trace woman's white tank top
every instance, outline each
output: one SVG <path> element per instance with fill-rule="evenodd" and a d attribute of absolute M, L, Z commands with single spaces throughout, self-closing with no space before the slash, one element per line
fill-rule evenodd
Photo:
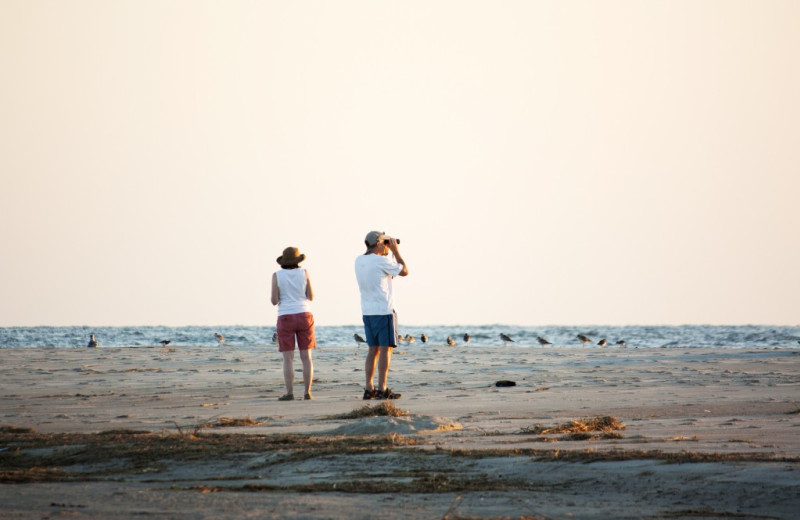
<path fill-rule="evenodd" d="M 311 312 L 311 303 L 306 296 L 307 279 L 306 270 L 302 268 L 294 269 L 281 269 L 276 272 L 279 294 L 278 315 L 285 315 Z"/>

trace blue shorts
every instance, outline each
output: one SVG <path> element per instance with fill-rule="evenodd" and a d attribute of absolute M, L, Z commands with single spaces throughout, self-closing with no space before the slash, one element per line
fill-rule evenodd
<path fill-rule="evenodd" d="M 397 343 L 397 319 L 396 312 L 388 315 L 362 315 L 364 325 L 367 344 L 372 347 L 377 346 L 382 346 L 395 347 Z"/>

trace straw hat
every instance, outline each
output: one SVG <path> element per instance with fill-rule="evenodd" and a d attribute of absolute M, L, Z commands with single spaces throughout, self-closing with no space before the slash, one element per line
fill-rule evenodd
<path fill-rule="evenodd" d="M 296 265 L 305 260 L 306 256 L 299 253 L 299 249 L 295 247 L 288 247 L 284 249 L 282 256 L 277 258 L 277 263 L 282 266 Z"/>

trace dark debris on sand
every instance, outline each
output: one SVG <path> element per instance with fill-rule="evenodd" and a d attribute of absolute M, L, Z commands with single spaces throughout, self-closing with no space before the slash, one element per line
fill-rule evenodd
<path fill-rule="evenodd" d="M 577 420 L 572 420 L 557 426 L 552 427 L 548 427 L 537 424 L 531 427 L 522 428 L 519 433 L 540 435 L 561 434 L 558 440 L 573 441 L 622 438 L 618 431 L 625 429 L 625 425 L 615 417 L 611 416 L 597 416 L 599 417 L 585 418 Z"/>
<path fill-rule="evenodd" d="M 174 461 L 214 462 L 244 454 L 280 454 L 280 461 L 303 460 L 315 457 L 401 452 L 409 456 L 429 457 L 433 454 L 461 458 L 529 457 L 538 460 L 555 460 L 580 462 L 654 459 L 670 462 L 769 461 L 798 461 L 794 458 L 777 458 L 768 454 L 683 452 L 679 453 L 639 450 L 593 450 L 495 449 L 485 450 L 431 449 L 428 441 L 396 434 L 374 435 L 323 435 L 220 433 L 184 434 L 125 430 L 90 434 L 84 433 L 41 434 L 32 430 L 0 427 L 0 445 L 6 449 L 0 452 L 0 483 L 49 482 L 99 480 L 140 473 L 145 468 L 167 467 Z M 448 481 L 447 485 L 455 490 L 462 490 L 476 483 Z M 72 470 L 76 465 L 84 467 L 81 471 Z"/>

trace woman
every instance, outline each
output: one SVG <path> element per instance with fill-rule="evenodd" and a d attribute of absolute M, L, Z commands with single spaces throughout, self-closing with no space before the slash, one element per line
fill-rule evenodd
<path fill-rule="evenodd" d="M 278 399 L 284 401 L 294 400 L 293 389 L 294 377 L 293 360 L 296 341 L 303 365 L 303 377 L 305 389 L 304 399 L 308 400 L 312 399 L 311 388 L 313 377 L 312 349 L 316 347 L 313 316 L 309 305 L 313 299 L 313 292 L 307 270 L 298 266 L 306 258 L 296 247 L 287 247 L 277 261 L 282 268 L 272 275 L 271 303 L 278 306 L 277 331 L 279 350 L 283 355 L 283 367 L 284 379 L 287 393 Z"/>

